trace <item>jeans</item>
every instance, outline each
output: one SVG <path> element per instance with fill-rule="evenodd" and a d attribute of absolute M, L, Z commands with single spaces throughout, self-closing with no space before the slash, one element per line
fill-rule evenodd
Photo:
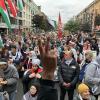
<path fill-rule="evenodd" d="M 62 86 L 59 88 L 61 88 L 60 99 L 60 100 L 64 100 L 65 99 L 66 91 L 68 92 L 68 100 L 73 100 L 74 90 L 75 89 L 68 89 L 68 90 Z"/>
<path fill-rule="evenodd" d="M 16 100 L 15 97 L 16 99 L 16 95 L 17 91 L 16 90 L 10 93 L 8 93 L 9 95 L 9 100 Z"/>

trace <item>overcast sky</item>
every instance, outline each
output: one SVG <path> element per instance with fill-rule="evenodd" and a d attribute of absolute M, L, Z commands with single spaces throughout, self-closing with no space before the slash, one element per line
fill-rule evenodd
<path fill-rule="evenodd" d="M 60 11 L 61 15 L 63 23 L 64 23 L 74 16 L 76 15 L 86 7 L 92 2 L 94 1 L 92 0 L 34 0 L 34 1 L 36 4 L 41 6 L 42 7 L 42 11 L 51 19 L 53 20 L 57 20 L 58 19 L 58 15 Z"/>

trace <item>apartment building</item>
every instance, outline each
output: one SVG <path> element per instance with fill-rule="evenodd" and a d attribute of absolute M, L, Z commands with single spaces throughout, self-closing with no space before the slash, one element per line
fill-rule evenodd
<path fill-rule="evenodd" d="M 90 4 L 82 11 L 75 17 L 76 19 L 77 20 L 78 20 L 82 23 L 87 22 L 91 25 L 91 29 L 95 28 L 96 27 L 94 23 L 95 21 L 95 17 L 100 14 L 100 0 L 95 0 Z"/>
<path fill-rule="evenodd" d="M 18 32 L 20 30 L 26 32 L 33 30 L 32 29 L 32 19 L 35 14 L 37 14 L 41 13 L 41 9 L 40 11 L 39 6 L 37 6 L 33 0 L 23 0 L 24 2 L 24 7 L 22 11 L 19 11 L 18 9 L 18 13 L 16 18 L 14 18 L 10 12 L 9 8 L 8 6 L 8 11 L 10 15 L 8 16 L 10 16 L 11 26 L 11 27 L 14 32 Z M 0 31 L 3 32 L 8 32 L 9 29 L 8 28 L 3 19 L 1 15 L 0 16 Z M 7 5 L 7 2 L 6 3 Z"/>

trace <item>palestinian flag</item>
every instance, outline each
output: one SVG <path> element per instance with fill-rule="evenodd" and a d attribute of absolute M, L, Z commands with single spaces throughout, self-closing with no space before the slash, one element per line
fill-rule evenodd
<path fill-rule="evenodd" d="M 4 0 L 0 0 L 0 12 L 2 15 L 4 20 L 8 27 L 9 28 L 11 28 L 11 24 L 10 21 L 7 10 L 5 4 Z"/>
<path fill-rule="evenodd" d="M 17 2 L 17 0 L 14 0 L 14 3 L 17 14 L 18 13 Z"/>
<path fill-rule="evenodd" d="M 6 0 L 8 1 L 8 5 L 10 8 L 11 14 L 12 12 L 13 17 L 16 17 L 17 15 L 17 11 L 15 6 L 13 2 L 11 1 L 13 0 Z"/>
<path fill-rule="evenodd" d="M 23 9 L 23 1 L 21 0 L 17 0 L 17 5 L 20 11 L 24 10 Z"/>

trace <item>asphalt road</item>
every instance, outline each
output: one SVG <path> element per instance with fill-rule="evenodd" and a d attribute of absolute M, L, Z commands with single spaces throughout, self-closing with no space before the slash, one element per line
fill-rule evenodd
<path fill-rule="evenodd" d="M 17 91 L 16 100 L 22 100 L 23 94 L 23 86 L 20 78 L 18 81 Z"/>
<path fill-rule="evenodd" d="M 18 80 L 18 84 L 17 91 L 16 100 L 22 100 L 23 94 L 23 86 L 21 80 L 21 79 Z M 60 89 L 58 84 L 57 83 L 55 87 L 57 88 L 58 92 L 58 100 L 60 100 Z M 69 100 L 67 98 L 67 93 L 65 99 L 65 100 Z"/>

